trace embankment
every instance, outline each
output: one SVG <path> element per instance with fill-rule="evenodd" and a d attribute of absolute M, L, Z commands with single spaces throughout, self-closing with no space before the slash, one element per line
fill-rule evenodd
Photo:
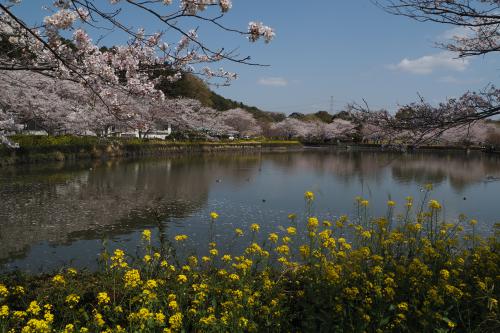
<path fill-rule="evenodd" d="M 72 137 L 68 136 L 58 137 L 24 137 L 15 138 L 21 148 L 11 149 L 0 146 L 0 166 L 24 163 L 38 163 L 86 159 L 102 159 L 148 157 L 180 153 L 214 152 L 221 151 L 282 151 L 302 149 L 302 145 L 297 141 L 230 141 L 208 142 L 190 142 L 151 140 L 140 140 L 100 139 L 92 137 Z"/>

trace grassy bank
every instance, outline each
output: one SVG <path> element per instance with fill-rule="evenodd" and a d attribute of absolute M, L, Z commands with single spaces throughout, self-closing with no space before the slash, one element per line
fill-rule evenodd
<path fill-rule="evenodd" d="M 498 300 L 499 266 L 499 246 L 497 238 L 481 239 L 475 235 L 476 221 L 461 219 L 455 224 L 445 222 L 441 217 L 442 207 L 426 193 L 421 203 L 407 197 L 399 202 L 388 201 L 386 217 L 374 218 L 368 216 L 369 201 L 356 198 L 358 215 L 350 221 L 345 215 L 333 221 L 323 221 L 314 215 L 314 192 L 305 192 L 306 213 L 303 220 L 291 213 L 288 217 L 288 225 L 268 235 L 260 235 L 260 225 L 253 224 L 246 230 L 234 229 L 234 242 L 248 244 L 241 254 L 223 253 L 213 239 L 218 227 L 218 213 L 210 213 L 211 231 L 203 255 L 179 250 L 187 248 L 189 235 L 171 236 L 173 244 L 161 241 L 159 247 L 153 247 L 151 230 L 143 231 L 141 249 L 137 255 L 126 254 L 119 249 L 101 254 L 101 270 L 95 273 L 82 272 L 72 268 L 61 269 L 58 274 L 39 276 L 12 275 L 0 277 L 0 332 L 295 332 L 496 332 L 500 327 Z"/>
<path fill-rule="evenodd" d="M 175 152 L 187 152 L 244 149 L 286 149 L 300 147 L 300 143 L 295 141 L 259 140 L 207 141 L 179 141 L 140 139 L 100 138 L 95 137 L 73 136 L 12 136 L 11 140 L 20 144 L 20 149 L 9 149 L 0 145 L 0 165 L 23 163 L 31 163 L 68 160 L 125 157 L 148 156 L 160 155 Z"/>

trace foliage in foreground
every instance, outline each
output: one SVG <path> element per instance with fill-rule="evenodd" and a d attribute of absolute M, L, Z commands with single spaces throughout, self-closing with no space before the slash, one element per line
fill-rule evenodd
<path fill-rule="evenodd" d="M 204 257 L 186 255 L 185 261 L 172 250 L 183 248 L 188 235 L 174 236 L 175 247 L 169 249 L 152 247 L 150 229 L 143 232 L 143 252 L 140 258 L 133 258 L 117 248 L 111 255 L 104 251 L 101 257 L 103 269 L 96 273 L 80 272 L 72 268 L 62 270 L 56 275 L 33 277 L 15 275 L 0 277 L 0 332 L 315 332 L 380 332 L 397 331 L 426 332 L 495 332 L 500 328 L 498 301 L 499 264 L 498 241 L 494 236 L 484 241 L 475 235 L 475 220 L 467 221 L 473 234 L 464 234 L 461 224 L 467 223 L 463 218 L 453 225 L 440 219 L 441 204 L 434 200 L 427 201 L 427 194 L 415 210 L 412 198 L 407 197 L 403 214 L 393 217 L 396 202 L 389 201 L 387 215 L 377 219 L 368 218 L 368 200 L 357 199 L 358 217 L 351 221 L 343 216 L 334 221 L 320 221 L 311 214 L 314 197 L 313 192 L 306 192 L 307 213 L 304 221 L 299 221 L 294 214 L 289 214 L 289 226 L 265 236 L 260 244 L 254 241 L 259 237 L 259 225 L 253 224 L 248 232 L 250 243 L 240 256 L 223 253 L 211 239 Z M 218 213 L 211 213 L 212 232 L 217 224 Z M 235 229 L 235 239 L 245 237 L 243 230 Z"/>

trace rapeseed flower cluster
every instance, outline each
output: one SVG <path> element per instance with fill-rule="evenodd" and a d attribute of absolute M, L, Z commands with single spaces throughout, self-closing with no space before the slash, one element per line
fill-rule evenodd
<path fill-rule="evenodd" d="M 358 197 L 359 215 L 351 220 L 346 215 L 324 221 L 312 214 L 314 193 L 309 191 L 304 196 L 308 212 L 302 221 L 293 214 L 285 225 L 259 239 L 259 224 L 251 224 L 248 233 L 236 228 L 235 238 L 247 243 L 240 254 L 219 251 L 216 243 L 211 239 L 205 256 L 188 255 L 185 260 L 173 255 L 174 251 L 161 251 L 152 246 L 152 232 L 146 229 L 142 234 L 144 252 L 137 259 L 117 248 L 98 272 L 91 273 L 70 268 L 48 277 L 0 277 L 0 332 L 43 333 L 108 332 L 295 332 L 340 331 L 365 332 L 484 331 L 484 327 L 498 327 L 500 320 L 498 283 L 500 258 L 498 238 L 481 239 L 475 235 L 476 220 L 455 224 L 444 222 L 440 215 L 442 208 L 438 201 L 426 199 L 421 206 L 425 210 L 413 212 L 413 198 L 407 198 L 401 214 L 396 214 L 396 201 L 388 201 L 388 216 L 377 218 L 368 217 L 369 201 Z M 187 235 L 177 235 L 172 246 L 186 247 Z M 465 233 L 461 228 L 461 223 L 473 227 L 473 235 Z M 211 222 L 220 215 L 210 214 Z"/>

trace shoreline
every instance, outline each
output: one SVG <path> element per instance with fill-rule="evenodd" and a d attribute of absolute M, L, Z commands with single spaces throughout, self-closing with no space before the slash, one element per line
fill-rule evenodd
<path fill-rule="evenodd" d="M 201 153 L 224 151 L 289 151 L 300 150 L 304 147 L 299 141 L 247 141 L 225 142 L 192 142 L 184 141 L 180 142 L 164 141 L 112 140 L 103 142 L 96 140 L 88 140 L 91 142 L 62 144 L 21 145 L 19 149 L 8 149 L 0 147 L 0 167 L 9 165 L 28 164 L 82 160 L 106 160 L 120 158 L 134 158 L 163 156 L 172 154 Z"/>
<path fill-rule="evenodd" d="M 446 152 L 467 153 L 465 154 L 471 153 L 500 154 L 500 149 L 498 148 L 491 149 L 486 147 L 474 146 L 467 147 L 463 146 L 448 146 L 442 145 L 414 147 L 408 150 L 406 145 L 397 146 L 399 149 L 388 148 L 381 144 L 342 144 L 338 145 L 309 143 L 303 143 L 304 148 L 309 149 L 325 149 L 349 151 L 366 151 L 375 152 L 398 153 L 425 153 Z"/>
<path fill-rule="evenodd" d="M 327 144 L 292 141 L 231 141 L 213 142 L 181 141 L 139 140 L 100 139 L 92 137 L 44 137 L 40 138 L 28 137 L 22 137 L 20 149 L 9 149 L 5 147 L 0 147 L 0 167 L 14 165 L 83 160 L 107 160 L 119 158 L 129 158 L 158 157 L 172 154 L 203 153 L 237 151 L 259 151 L 263 152 L 284 151 L 301 151 L 311 149 L 324 149 L 340 151 L 367 151 L 401 153 L 450 152 L 500 154 L 500 150 L 477 146 L 466 147 L 462 146 L 426 146 L 416 147 L 409 150 L 403 145 L 397 147 L 402 149 L 389 148 L 381 144 Z"/>

